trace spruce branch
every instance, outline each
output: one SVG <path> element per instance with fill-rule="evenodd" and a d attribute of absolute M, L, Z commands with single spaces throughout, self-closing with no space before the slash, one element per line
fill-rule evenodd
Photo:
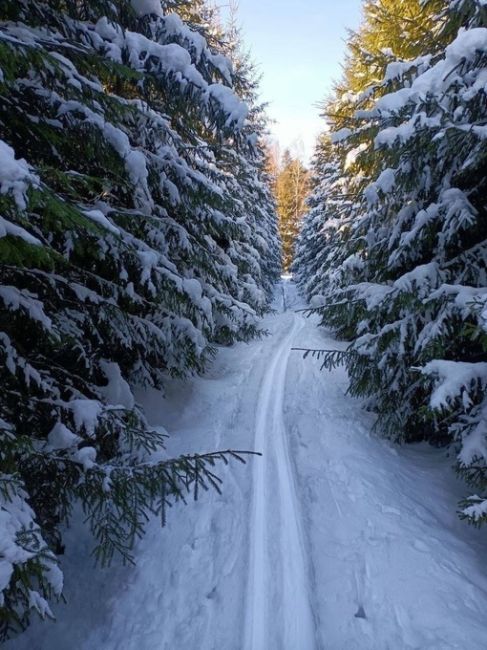
<path fill-rule="evenodd" d="M 325 369 L 330 371 L 346 364 L 350 357 L 356 353 L 350 350 L 334 350 L 318 349 L 296 348 L 292 348 L 292 351 L 303 352 L 303 358 L 306 359 L 310 356 L 314 359 L 322 361 L 321 370 Z"/>
<path fill-rule="evenodd" d="M 348 305 L 357 304 L 362 302 L 365 300 L 361 297 L 360 299 L 346 300 L 339 302 L 329 303 L 315 307 L 310 307 L 294 311 L 297 313 L 302 313 L 308 316 L 315 314 L 322 314 L 323 311 L 329 308 L 339 307 Z"/>

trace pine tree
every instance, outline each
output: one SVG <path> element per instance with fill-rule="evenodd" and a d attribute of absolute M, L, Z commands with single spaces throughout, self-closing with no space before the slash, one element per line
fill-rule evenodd
<path fill-rule="evenodd" d="M 3 638 L 28 624 L 31 612 L 51 617 L 49 601 L 62 595 L 62 577 L 56 554 L 62 551 L 62 525 L 70 518 L 75 501 L 80 501 L 95 539 L 95 558 L 106 565 L 117 555 L 131 562 L 133 543 L 143 532 L 148 513 L 159 513 L 164 523 L 166 506 L 202 489 L 220 486 L 212 467 L 232 453 L 169 459 L 164 452 L 164 434 L 150 428 L 131 391 L 135 386 L 161 386 L 168 375 L 184 376 L 203 370 L 213 354 L 213 343 L 243 340 L 259 334 L 258 316 L 265 312 L 279 252 L 275 218 L 262 168 L 263 153 L 253 134 L 246 104 L 232 89 L 246 85 L 220 49 L 221 36 L 201 2 L 145 0 L 76 2 L 69 0 L 4 0 L 0 9 L 0 374 L 3 386 L 0 401 L 0 507 L 5 544 L 1 582 L 0 633 Z M 261 211 L 251 209 L 251 188 L 262 201 Z M 266 250 L 270 261 L 259 263 Z"/>

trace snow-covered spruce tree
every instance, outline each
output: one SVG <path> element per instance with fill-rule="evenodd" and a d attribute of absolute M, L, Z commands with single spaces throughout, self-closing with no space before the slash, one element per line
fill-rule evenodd
<path fill-rule="evenodd" d="M 258 95 L 259 78 L 249 53 L 245 48 L 240 30 L 236 23 L 236 15 L 224 31 L 223 51 L 232 64 L 234 72 L 234 90 L 245 103 L 248 108 L 248 115 L 242 130 L 251 146 L 252 155 L 231 147 L 225 148 L 228 172 L 236 179 L 235 192 L 240 201 L 252 238 L 253 250 L 248 252 L 254 259 L 253 268 L 249 268 L 251 276 L 259 278 L 268 296 L 272 293 L 275 282 L 279 279 L 281 271 L 281 244 L 276 216 L 276 203 L 272 189 L 272 180 L 267 169 L 267 159 L 266 142 L 268 135 L 268 119 L 265 111 L 266 105 L 260 104 Z"/>
<path fill-rule="evenodd" d="M 0 400 L 0 515 L 1 519 L 0 634 L 3 638 L 28 624 L 31 611 L 50 616 L 49 600 L 62 594 L 62 577 L 55 554 L 62 551 L 61 525 L 69 518 L 74 501 L 80 501 L 94 536 L 96 559 L 107 564 L 116 554 L 130 560 L 133 541 L 142 534 L 148 512 L 159 512 L 164 522 L 166 505 L 193 490 L 219 485 L 211 467 L 226 455 L 168 459 L 164 452 L 164 434 L 150 429 L 132 394 L 133 386 L 160 386 L 168 373 L 181 376 L 202 370 L 213 351 L 212 342 L 245 339 L 258 333 L 257 316 L 266 309 L 266 293 L 276 269 L 259 265 L 259 254 L 267 246 L 276 257 L 271 206 L 262 218 L 248 208 L 227 159 L 237 154 L 247 174 L 247 185 L 261 187 L 259 145 L 248 133 L 246 105 L 231 90 L 238 82 L 198 2 L 145 0 L 75 2 L 68 0 L 5 0 L 0 7 L 0 366 L 2 393 Z"/>
<path fill-rule="evenodd" d="M 388 437 L 400 441 L 427 441 L 458 446 L 458 469 L 480 492 L 464 504 L 462 514 L 476 524 L 487 519 L 487 400 L 487 347 L 485 309 L 487 294 L 485 197 L 487 189 L 485 130 L 487 111 L 485 76 L 487 65 L 487 14 L 484 2 L 471 0 L 445 3 L 425 3 L 423 11 L 431 13 L 436 36 L 433 49 L 408 60 L 389 61 L 383 82 L 367 87 L 361 95 L 353 97 L 354 113 L 347 109 L 346 125 L 334 135 L 342 157 L 354 154 L 363 179 L 363 202 L 345 244 L 344 259 L 354 255 L 360 262 L 358 275 L 342 276 L 341 286 L 327 295 L 328 307 L 321 311 L 325 321 L 353 339 L 348 358 L 352 394 L 369 397 L 378 417 L 378 424 Z"/>
<path fill-rule="evenodd" d="M 372 105 L 375 93 L 383 78 L 388 64 L 398 56 L 408 59 L 414 58 L 426 42 L 432 42 L 436 15 L 430 8 L 426 11 L 420 0 L 367 0 L 363 8 L 363 20 L 359 31 L 350 33 L 343 79 L 336 85 L 334 95 L 324 105 L 324 117 L 334 133 L 332 145 L 328 134 L 318 140 L 314 162 L 314 189 L 309 201 L 311 211 L 305 219 L 296 254 L 293 269 L 301 289 L 308 300 L 314 298 L 317 303 L 327 302 L 326 298 L 329 293 L 331 302 L 335 301 L 334 292 L 337 286 L 352 284 L 355 278 L 360 277 L 362 262 L 359 255 L 344 244 L 349 240 L 350 227 L 360 212 L 358 203 L 369 178 L 368 159 L 364 154 L 368 139 L 367 134 L 357 130 L 356 111 Z M 332 312 L 327 312 L 328 324 L 333 324 L 342 338 L 353 338 L 353 322 L 334 320 Z M 305 239 L 309 242 L 313 250 L 308 249 Z M 311 260 L 311 266 L 306 265 L 306 259 Z M 343 140 L 346 146 L 340 146 Z"/>
<path fill-rule="evenodd" d="M 296 238 L 293 260 L 291 268 L 293 278 L 303 295 L 309 300 L 315 293 L 308 288 L 308 281 L 315 282 L 317 274 L 314 264 L 317 255 L 320 255 L 323 248 L 320 236 L 320 232 L 325 219 L 324 206 L 326 200 L 327 182 L 329 175 L 329 161 L 327 155 L 331 149 L 330 145 L 326 146 L 325 141 L 325 136 L 320 136 L 316 145 L 310 169 L 310 193 L 306 200 L 308 210 L 301 222 L 299 232 Z"/>
<path fill-rule="evenodd" d="M 328 136 L 324 133 L 318 141 L 312 163 L 312 190 L 307 200 L 309 210 L 303 219 L 301 228 L 297 241 L 292 269 L 294 277 L 301 291 L 309 302 L 323 305 L 326 301 L 326 297 L 340 281 L 341 274 L 345 269 L 350 270 L 353 259 L 348 260 L 348 264 L 343 264 L 341 257 L 345 250 L 343 242 L 348 236 L 350 222 L 353 217 L 354 194 L 348 194 L 350 189 L 345 172 Z"/>
<path fill-rule="evenodd" d="M 363 120 L 361 114 L 370 110 L 379 96 L 390 91 L 389 83 L 382 83 L 387 71 L 397 66 L 413 67 L 421 48 L 441 49 L 440 26 L 437 7 L 443 6 L 441 2 L 432 1 L 426 4 L 420 0 L 402 0 L 396 3 L 389 0 L 367 0 L 364 4 L 364 17 L 360 30 L 351 34 L 343 80 L 336 86 L 335 95 L 326 104 L 324 114 L 332 131 L 333 155 L 338 171 L 340 189 L 338 200 L 341 224 L 336 236 L 329 240 L 330 248 L 329 263 L 318 271 L 322 295 L 326 297 L 325 302 L 334 308 L 322 312 L 325 322 L 334 328 L 339 337 L 350 340 L 356 336 L 356 325 L 361 322 L 363 314 L 363 301 L 340 295 L 340 287 L 347 287 L 368 279 L 367 254 L 363 255 L 364 235 L 355 229 L 364 210 L 363 202 L 364 192 L 374 175 L 379 176 L 382 170 L 374 145 L 376 125 Z M 365 238 L 374 236 L 373 232 L 366 232 Z M 342 302 L 350 308 L 341 310 Z"/>

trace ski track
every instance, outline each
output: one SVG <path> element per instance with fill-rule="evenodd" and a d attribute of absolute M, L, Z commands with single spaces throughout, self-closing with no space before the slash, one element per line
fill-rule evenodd
<path fill-rule="evenodd" d="M 310 593 L 305 546 L 301 522 L 301 510 L 296 490 L 293 467 L 291 463 L 283 413 L 283 405 L 287 368 L 292 342 L 303 325 L 296 316 L 290 313 L 290 329 L 282 339 L 263 378 L 257 410 L 255 434 L 255 449 L 263 452 L 263 458 L 255 462 L 253 476 L 253 496 L 250 527 L 251 541 L 247 595 L 247 611 L 244 650 L 269 650 L 273 648 L 299 648 L 303 650 L 311 650 L 316 647 L 314 619 L 310 603 Z"/>

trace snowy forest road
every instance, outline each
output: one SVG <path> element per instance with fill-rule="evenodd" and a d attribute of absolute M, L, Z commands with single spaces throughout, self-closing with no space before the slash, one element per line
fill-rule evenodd
<path fill-rule="evenodd" d="M 263 321 L 269 337 L 219 350 L 213 366 L 205 376 L 167 382 L 165 396 L 156 391 L 140 393 L 136 399 L 145 407 L 151 426 L 169 429 L 168 452 L 172 455 L 226 448 L 262 451 L 264 457 L 252 459 L 244 468 L 233 464 L 216 470 L 224 481 L 221 495 L 211 491 L 200 496 L 199 502 L 173 508 L 164 531 L 156 517 L 136 547 L 137 566 L 95 570 L 90 554 L 93 544 L 78 512 L 66 534 L 65 574 L 67 603 L 57 606 L 58 622 L 35 623 L 27 633 L 5 645 L 8 650 L 241 650 L 485 650 L 487 598 L 485 531 L 473 530 L 458 520 L 454 508 L 464 489 L 450 470 L 451 460 L 439 451 L 426 446 L 396 447 L 372 433 L 374 418 L 347 394 L 348 378 L 343 367 L 328 373 L 320 372 L 320 363 L 291 351 L 292 346 L 330 349 L 343 346 L 317 325 L 317 318 L 307 319 L 293 312 L 302 307 L 292 282 L 285 282 L 276 299 L 276 311 Z"/>
<path fill-rule="evenodd" d="M 258 650 L 286 648 L 299 648 L 303 650 L 313 650 L 316 646 L 314 618 L 311 610 L 307 562 L 308 553 L 304 543 L 301 520 L 301 506 L 297 495 L 293 466 L 291 461 L 283 413 L 286 373 L 292 343 L 303 326 L 294 314 L 289 314 L 290 329 L 283 337 L 270 363 L 263 380 L 257 408 L 255 435 L 255 450 L 262 450 L 263 460 L 254 464 L 252 513 L 251 528 L 253 535 L 251 542 L 247 596 L 247 620 L 245 628 L 245 650 Z"/>

